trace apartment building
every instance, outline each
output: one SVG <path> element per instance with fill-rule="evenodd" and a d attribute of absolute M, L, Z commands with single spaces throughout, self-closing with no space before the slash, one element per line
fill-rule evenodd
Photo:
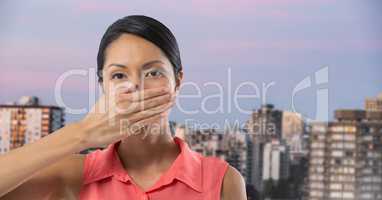
<path fill-rule="evenodd" d="M 382 112 L 369 112 L 362 110 L 337 110 L 335 113 L 336 121 L 327 123 L 314 123 L 311 125 L 309 163 L 308 196 L 308 200 L 336 200 L 340 199 L 359 200 L 382 200 Z"/>
<path fill-rule="evenodd" d="M 25 144 L 33 142 L 64 126 L 64 110 L 60 107 L 44 105 L 39 105 L 38 98 L 26 96 L 21 98 L 18 103 L 15 103 L 0 105 L 0 154 L 7 152 L 11 150 L 22 146 Z"/>

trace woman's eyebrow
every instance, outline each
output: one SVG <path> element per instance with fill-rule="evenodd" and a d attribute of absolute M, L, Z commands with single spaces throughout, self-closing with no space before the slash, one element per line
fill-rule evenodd
<path fill-rule="evenodd" d="M 112 63 L 108 65 L 108 68 L 112 66 L 120 67 L 123 68 L 127 68 L 127 66 L 122 64 L 114 63 Z"/>
<path fill-rule="evenodd" d="M 146 63 L 142 65 L 142 69 L 145 69 L 151 67 L 152 64 L 159 63 L 164 64 L 162 61 L 158 60 L 155 60 L 147 62 Z"/>
<path fill-rule="evenodd" d="M 157 63 L 165 64 L 162 61 L 158 60 L 153 60 L 148 62 L 147 62 L 142 65 L 142 69 L 146 69 L 146 68 L 150 67 L 150 65 Z M 124 68 L 127 68 L 127 66 L 123 64 L 116 63 L 112 63 L 108 65 L 108 68 L 112 66 Z"/>

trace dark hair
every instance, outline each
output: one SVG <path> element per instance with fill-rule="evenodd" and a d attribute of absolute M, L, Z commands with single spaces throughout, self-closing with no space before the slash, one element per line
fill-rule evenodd
<path fill-rule="evenodd" d="M 167 57 L 173 66 L 175 75 L 176 77 L 182 69 L 180 54 L 178 46 L 176 39 L 172 33 L 165 25 L 158 21 L 150 17 L 142 15 L 131 15 L 119 19 L 109 26 L 103 36 L 101 40 L 98 52 L 97 59 L 97 71 L 98 81 L 103 82 L 102 71 L 105 59 L 105 51 L 109 44 L 120 37 L 122 34 L 127 33 L 133 34 L 141 37 L 151 42 L 161 49 Z"/>

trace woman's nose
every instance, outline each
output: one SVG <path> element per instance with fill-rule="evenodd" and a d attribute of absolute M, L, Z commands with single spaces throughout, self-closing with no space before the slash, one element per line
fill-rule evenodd
<path fill-rule="evenodd" d="M 138 84 L 134 84 L 134 86 L 133 86 L 135 91 L 140 89 L 140 85 Z"/>
<path fill-rule="evenodd" d="M 120 83 L 119 83 L 113 87 L 113 90 L 117 93 L 127 93 L 134 92 L 140 89 L 140 88 L 139 84 L 129 81 L 125 81 Z"/>
<path fill-rule="evenodd" d="M 140 80 L 129 80 L 131 86 L 134 91 L 139 90 L 142 84 L 141 85 Z"/>
<path fill-rule="evenodd" d="M 130 80 L 128 81 L 132 84 L 132 88 L 133 87 L 135 91 L 137 90 L 144 89 L 142 88 L 144 84 L 143 85 L 143 80 L 140 76 L 139 78 L 139 75 L 135 75 L 137 76 L 130 76 Z"/>

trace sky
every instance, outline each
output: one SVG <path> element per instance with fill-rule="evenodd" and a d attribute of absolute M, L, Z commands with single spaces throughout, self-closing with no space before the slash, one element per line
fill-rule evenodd
<path fill-rule="evenodd" d="M 329 119 L 333 118 L 333 110 L 342 108 L 357 109 L 363 108 L 364 98 L 375 96 L 382 91 L 382 11 L 382 3 L 377 0 L 358 1 L 354 0 L 242 0 L 230 1 L 226 0 L 192 1 L 159 0 L 155 1 L 79 1 L 75 0 L 59 1 L 21 1 L 1 0 L 0 5 L 0 68 L 0 104 L 15 100 L 24 95 L 38 96 L 42 104 L 53 105 L 61 105 L 55 94 L 60 77 L 70 72 L 79 72 L 84 74 L 67 77 L 62 85 L 61 96 L 67 108 L 88 108 L 95 102 L 89 98 L 98 87 L 94 80 L 98 45 L 105 30 L 112 22 L 127 15 L 140 14 L 152 17 L 160 21 L 170 28 L 179 43 L 184 71 L 184 83 L 188 83 L 180 90 L 182 95 L 195 95 L 200 93 L 199 97 L 180 99 L 178 107 L 171 112 L 171 119 L 181 123 L 215 124 L 237 121 L 244 122 L 249 118 L 251 110 L 256 109 L 263 103 L 273 103 L 277 109 L 297 111 L 307 118 L 317 120 L 317 113 L 323 110 L 327 111 Z M 79 120 L 85 115 L 66 113 L 67 123 Z M 251 95 L 234 101 L 236 89 L 238 94 Z M 297 92 L 292 105 L 293 90 Z M 304 87 L 297 90 L 301 82 Z M 184 113 L 191 110 L 195 113 Z"/>

